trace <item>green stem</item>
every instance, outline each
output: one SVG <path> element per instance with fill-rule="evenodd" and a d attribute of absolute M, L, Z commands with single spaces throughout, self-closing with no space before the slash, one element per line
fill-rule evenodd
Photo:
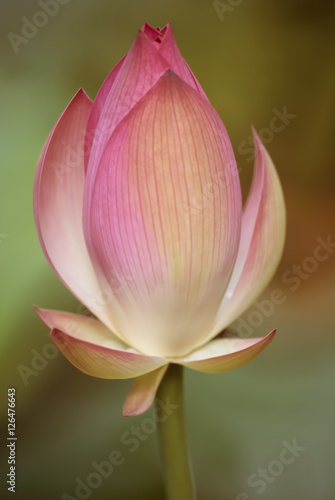
<path fill-rule="evenodd" d="M 183 391 L 183 367 L 179 365 L 171 364 L 168 369 L 161 383 L 157 394 L 156 405 L 157 415 L 161 410 L 160 403 L 168 404 L 175 409 L 169 411 L 165 419 L 161 418 L 159 424 L 160 436 L 163 459 L 165 482 L 167 500 L 194 500 L 194 490 L 187 448 L 186 435 L 184 426 Z"/>

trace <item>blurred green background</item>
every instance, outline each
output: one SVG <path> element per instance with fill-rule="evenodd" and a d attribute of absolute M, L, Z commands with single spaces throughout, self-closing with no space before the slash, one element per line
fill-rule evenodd
<path fill-rule="evenodd" d="M 16 54 L 8 38 L 9 31 L 20 36 L 25 16 L 29 21 L 41 8 L 36 0 L 2 0 L 0 9 L 1 53 L 0 99 L 1 119 L 0 247 L 1 285 L 1 389 L 0 394 L 2 437 L 6 436 L 7 387 L 17 388 L 17 499 L 61 499 L 64 492 L 75 498 L 76 477 L 84 481 L 94 470 L 91 463 L 105 461 L 112 450 L 120 449 L 126 461 L 88 497 L 97 500 L 160 500 L 164 498 L 156 433 L 149 435 L 132 454 L 120 440 L 122 434 L 148 416 L 128 419 L 122 418 L 122 405 L 132 381 L 106 381 L 87 377 L 50 349 L 49 333 L 32 309 L 32 305 L 74 311 L 78 303 L 52 273 L 38 243 L 32 212 L 32 186 L 36 162 L 47 134 L 70 99 L 81 85 L 93 99 L 105 77 L 127 51 L 143 21 L 162 26 L 171 20 L 179 47 L 228 129 L 237 156 L 244 195 L 250 183 L 253 165 L 248 144 L 252 123 L 261 133 L 281 177 L 287 202 L 288 219 L 287 242 L 280 268 L 261 300 L 269 300 L 272 289 L 279 288 L 286 300 L 260 321 L 254 305 L 243 317 L 243 326 L 258 323 L 252 335 L 262 336 L 275 327 L 279 328 L 276 340 L 258 359 L 238 370 L 218 376 L 186 371 L 186 396 L 189 443 L 200 500 L 333 500 L 335 491 L 334 458 L 335 425 L 334 306 L 335 251 L 315 266 L 311 260 L 319 238 L 335 240 L 334 207 L 335 169 L 334 58 L 335 6 L 333 1 L 250 0 L 217 2 L 217 10 L 211 0 L 135 0 L 113 1 L 63 0 L 58 13 L 26 43 L 20 43 Z M 277 475 L 270 475 L 264 492 L 247 481 L 260 467 L 267 469 L 281 455 L 284 440 L 292 444 L 294 440 L 305 449 Z M 273 130 L 273 116 L 286 110 L 290 116 L 279 130 Z M 2 445 L 1 481 L 5 483 L 7 449 Z M 292 282 L 293 265 L 306 267 L 301 277 Z M 43 356 L 36 371 L 36 354 Z"/>

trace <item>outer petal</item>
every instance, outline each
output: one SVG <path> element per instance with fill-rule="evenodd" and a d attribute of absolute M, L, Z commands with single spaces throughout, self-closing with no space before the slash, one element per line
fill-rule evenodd
<path fill-rule="evenodd" d="M 99 116 L 98 120 L 95 124 L 97 131 L 93 139 L 88 166 L 86 191 L 90 193 L 101 156 L 109 139 L 115 128 L 122 119 L 143 96 L 155 83 L 169 66 L 166 60 L 159 54 L 151 40 L 140 31 L 114 79 L 114 75 L 105 81 L 94 102 L 92 109 L 92 116 Z"/>
<path fill-rule="evenodd" d="M 106 78 L 99 91 L 93 104 L 91 112 L 88 120 L 85 137 L 85 172 L 87 171 L 90 154 L 95 133 L 99 134 L 100 140 L 107 134 L 110 134 L 110 120 L 106 121 L 106 120 L 97 128 L 102 110 L 109 93 L 113 87 L 116 78 L 126 57 L 125 55 L 117 64 Z"/>
<path fill-rule="evenodd" d="M 255 171 L 251 191 L 243 214 L 241 239 L 237 258 L 233 273 L 214 328 L 211 335 L 212 337 L 227 326 L 243 313 L 261 293 L 270 281 L 279 263 L 283 250 L 285 238 L 285 202 L 279 178 L 273 163 L 255 131 L 253 129 L 256 150 Z"/>
<path fill-rule="evenodd" d="M 84 183 L 84 151 L 83 144 L 86 126 L 92 103 L 83 90 L 79 90 L 62 115 L 48 138 L 44 147 L 38 163 L 34 183 L 34 211 L 38 234 L 42 248 L 51 266 L 62 281 L 90 310 L 108 324 L 112 325 L 108 312 L 103 305 L 94 300 L 99 296 L 101 286 L 98 282 L 88 254 L 83 234 L 82 223 L 82 214 Z"/>
<path fill-rule="evenodd" d="M 162 358 L 146 356 L 137 352 L 118 339 L 106 326 L 96 319 L 58 311 L 51 311 L 36 308 L 37 312 L 45 323 L 52 329 L 51 338 L 64 355 L 72 364 L 85 373 L 96 377 L 110 379 L 121 379 L 137 377 L 154 370 L 166 364 L 166 360 Z"/>
<path fill-rule="evenodd" d="M 123 408 L 123 416 L 133 416 L 141 414 L 148 410 L 154 401 L 156 393 L 169 365 L 167 363 L 166 365 L 152 372 L 136 378 L 132 387 L 128 395 Z"/>
<path fill-rule="evenodd" d="M 105 151 L 99 167 L 91 199 L 84 199 L 91 208 L 84 211 L 89 247 L 97 259 L 125 314 L 124 322 L 119 327 L 128 343 L 142 352 L 158 355 L 174 356 L 189 352 L 202 343 L 210 330 L 229 280 L 237 254 L 240 233 L 241 215 L 240 189 L 235 160 L 227 133 L 217 113 L 206 100 L 171 71 L 167 71 L 159 81 L 127 116 L 115 131 Z"/>
<path fill-rule="evenodd" d="M 257 356 L 274 338 L 276 330 L 272 330 L 265 338 L 253 338 L 249 339 L 237 338 L 218 338 L 211 341 L 188 356 L 182 359 L 178 359 L 178 363 L 194 370 L 209 373 L 220 373 L 234 369 L 244 365 Z"/>

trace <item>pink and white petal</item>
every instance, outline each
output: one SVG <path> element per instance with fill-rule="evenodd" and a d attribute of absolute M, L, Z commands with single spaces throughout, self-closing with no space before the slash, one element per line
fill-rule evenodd
<path fill-rule="evenodd" d="M 123 416 L 133 416 L 142 414 L 149 409 L 155 399 L 156 393 L 169 365 L 167 364 L 156 370 L 136 378 L 124 404 L 123 411 Z"/>
<path fill-rule="evenodd" d="M 125 321 L 121 327 L 125 340 L 142 352 L 167 356 L 174 356 L 189 352 L 203 343 L 210 330 L 229 281 L 237 255 L 241 221 L 241 194 L 235 159 L 227 133 L 217 113 L 204 98 L 169 69 L 118 126 L 106 148 L 99 166 L 91 197 L 84 200 L 84 224 L 90 254 L 95 256 L 114 293 L 125 312 Z"/>
<path fill-rule="evenodd" d="M 62 353 L 76 368 L 87 374 L 98 378 L 113 379 L 124 379 L 137 377 L 154 370 L 166 363 L 162 358 L 147 356 L 135 352 L 120 349 L 116 349 L 81 340 L 54 328 L 51 332 L 51 338 Z M 106 338 L 106 343 L 108 346 L 108 341 Z"/>
<path fill-rule="evenodd" d="M 87 138 L 87 146 L 89 157 L 86 172 L 88 169 L 87 191 L 91 191 L 99 161 L 106 145 L 112 133 L 117 125 L 132 108 L 150 89 L 167 69 L 171 69 L 207 99 L 200 85 L 180 53 L 173 35 L 171 24 L 159 31 L 145 24 L 139 32 L 129 52 L 118 64 L 106 80 L 96 98 L 93 105 L 88 130 L 95 128 L 99 132 L 94 135 L 93 140 L 90 131 Z M 161 44 L 154 41 L 156 35 L 161 40 Z"/>
<path fill-rule="evenodd" d="M 35 306 L 34 308 L 37 313 L 45 324 L 51 329 L 58 329 L 69 335 L 91 342 L 108 346 L 112 348 L 132 351 L 131 349 L 126 343 L 121 340 L 108 328 L 102 322 L 91 316 L 86 316 L 60 311 L 43 309 Z"/>
<path fill-rule="evenodd" d="M 42 248 L 53 270 L 74 295 L 102 320 L 112 327 L 112 321 L 109 313 L 105 307 L 94 300 L 99 296 L 101 285 L 98 281 L 89 256 L 83 234 L 82 219 L 83 196 L 85 179 L 84 172 L 84 150 L 83 143 L 88 117 L 93 103 L 81 89 L 75 96 L 63 113 L 47 139 L 38 163 L 34 183 L 34 211 L 38 234 Z"/>
<path fill-rule="evenodd" d="M 117 76 L 127 55 L 120 60 L 109 74 L 101 86 L 92 107 L 87 124 L 85 136 L 85 172 L 87 171 L 90 154 L 95 133 L 102 134 L 103 136 L 109 133 L 110 122 L 109 121 L 100 124 L 99 128 L 97 128 L 103 107 L 108 95 L 111 91 Z"/>
<path fill-rule="evenodd" d="M 220 338 L 214 339 L 204 346 L 195 351 L 188 356 L 182 359 L 176 359 L 175 362 L 194 370 L 209 373 L 220 373 L 234 369 L 244 365 L 256 357 L 274 338 L 276 331 L 275 329 L 263 338 L 251 338 L 247 339 L 239 338 Z"/>
<path fill-rule="evenodd" d="M 131 348 L 112 333 L 103 323 L 92 317 L 87 317 L 59 311 L 53 311 L 35 308 L 41 318 L 51 329 L 51 338 L 60 350 L 72 364 L 85 373 L 99 378 L 116 379 L 131 378 L 143 375 L 165 365 L 167 361 L 163 358 L 147 356 L 142 354 Z"/>
<path fill-rule="evenodd" d="M 284 246 L 286 219 L 284 198 L 279 178 L 272 160 L 260 140 L 255 130 L 253 129 L 256 153 L 254 179 L 248 200 L 243 214 L 241 239 L 237 258 L 233 273 L 219 312 L 215 326 L 210 337 L 212 337 L 225 328 L 246 310 L 257 298 L 269 283 L 279 263 Z"/>
<path fill-rule="evenodd" d="M 94 116 L 99 115 L 99 120 L 95 125 L 98 131 L 95 135 L 93 139 L 87 171 L 86 192 L 91 192 L 99 162 L 106 145 L 115 128 L 122 119 L 156 82 L 168 67 L 168 64 L 155 48 L 151 40 L 140 30 L 132 46 L 118 71 L 116 76 L 111 85 L 108 92 L 103 91 L 97 95 L 92 108 L 92 113 Z"/>

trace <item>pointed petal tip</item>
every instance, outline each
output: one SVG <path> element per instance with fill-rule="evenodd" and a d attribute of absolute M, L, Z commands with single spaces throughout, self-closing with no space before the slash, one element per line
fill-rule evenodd
<path fill-rule="evenodd" d="M 88 95 L 85 90 L 81 87 L 80 87 L 74 97 L 78 96 L 82 96 L 89 100 L 89 101 L 93 102 L 91 98 Z"/>
<path fill-rule="evenodd" d="M 69 102 L 69 103 L 66 109 L 65 110 L 74 102 L 81 99 L 89 101 L 92 105 L 93 102 L 91 98 L 90 98 L 82 87 L 80 87 Z"/>
<path fill-rule="evenodd" d="M 156 28 L 152 25 L 149 22 L 145 21 L 141 28 L 137 31 L 142 31 L 140 32 L 145 33 L 146 29 L 147 29 L 151 31 L 162 32 L 166 31 L 168 29 L 172 29 L 172 26 L 170 21 L 161 28 L 159 27 Z"/>
<path fill-rule="evenodd" d="M 68 317 L 66 316 L 71 316 L 71 313 L 67 313 L 62 311 L 45 309 L 37 306 L 33 306 L 34 309 L 40 318 L 45 324 L 47 326 L 51 329 L 55 328 L 57 324 L 57 318 L 63 316 Z"/>
<path fill-rule="evenodd" d="M 269 334 L 262 338 L 227 338 L 215 339 L 193 353 L 183 360 L 180 360 L 180 364 L 197 371 L 208 373 L 221 373 L 235 369 L 246 364 L 259 355 L 273 340 L 277 329 L 273 329 Z"/>
<path fill-rule="evenodd" d="M 147 407 L 147 405 L 144 406 L 140 405 L 142 406 L 126 407 L 124 405 L 123 410 L 123 416 L 126 417 L 132 417 L 140 415 L 146 412 L 150 407 L 151 406 Z"/>
<path fill-rule="evenodd" d="M 40 318 L 42 318 L 42 317 L 44 310 L 44 309 L 39 307 L 39 306 L 36 305 L 32 305 L 33 308 Z"/>
<path fill-rule="evenodd" d="M 272 337 L 270 338 L 272 339 L 274 337 L 277 332 L 277 329 L 274 329 L 267 335 Z"/>
<path fill-rule="evenodd" d="M 131 411 L 130 409 L 128 410 L 123 409 L 123 416 L 126 417 L 136 416 L 137 415 L 136 412 Z"/>
<path fill-rule="evenodd" d="M 252 124 L 252 127 L 251 127 L 254 140 L 254 144 L 255 148 L 261 150 L 265 150 L 266 152 L 266 149 L 259 136 L 255 127 Z"/>
<path fill-rule="evenodd" d="M 50 328 L 51 328 L 50 324 L 47 320 L 48 314 L 47 316 L 48 310 L 41 308 L 35 305 L 32 306 L 35 311 L 42 321 Z"/>

